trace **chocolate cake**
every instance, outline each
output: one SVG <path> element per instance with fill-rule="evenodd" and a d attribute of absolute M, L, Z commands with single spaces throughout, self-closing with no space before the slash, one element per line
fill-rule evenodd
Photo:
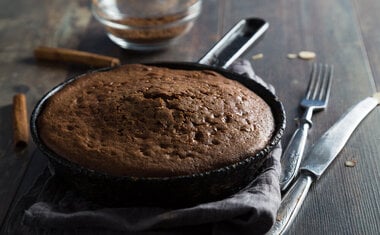
<path fill-rule="evenodd" d="M 64 158 L 81 166 L 115 176 L 148 177 L 169 177 L 206 172 L 232 164 L 253 155 L 265 147 L 272 137 L 275 126 L 271 108 L 257 95 L 236 81 L 228 79 L 215 72 L 206 70 L 201 71 L 179 70 L 135 64 L 118 67 L 107 71 L 89 73 L 78 78 L 49 98 L 38 118 L 39 135 L 43 142 L 53 151 Z"/>

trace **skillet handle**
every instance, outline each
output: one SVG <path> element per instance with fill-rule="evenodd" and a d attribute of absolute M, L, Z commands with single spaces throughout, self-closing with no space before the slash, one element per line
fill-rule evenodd
<path fill-rule="evenodd" d="M 197 63 L 218 67 L 227 68 L 238 58 L 251 46 L 260 39 L 268 28 L 270 23 L 258 18 L 249 18 L 240 21 L 215 44 L 208 53 L 201 58 Z"/>

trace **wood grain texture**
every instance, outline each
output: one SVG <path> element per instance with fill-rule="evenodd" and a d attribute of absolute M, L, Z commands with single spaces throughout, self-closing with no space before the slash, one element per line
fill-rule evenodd
<path fill-rule="evenodd" d="M 333 1 L 300 1 L 296 0 L 269 4 L 264 1 L 243 2 L 231 0 L 229 14 L 225 15 L 224 20 L 230 22 L 238 16 L 247 16 L 254 15 L 268 20 L 271 25 L 264 39 L 251 53 L 264 53 L 264 59 L 253 62 L 256 73 L 277 87 L 277 93 L 284 104 L 287 112 L 288 126 L 282 143 L 286 143 L 297 124 L 292 120 L 301 114 L 300 109 L 296 108 L 306 89 L 310 63 L 315 61 L 290 60 L 286 58 L 287 53 L 293 53 L 302 50 L 311 50 L 317 53 L 316 62 L 335 64 L 335 73 L 329 107 L 326 111 L 318 113 L 313 117 L 314 125 L 310 132 L 308 143 L 311 144 L 351 106 L 363 98 L 372 94 L 375 89 L 373 76 L 369 64 L 379 65 L 379 61 L 367 57 L 368 47 L 362 39 L 361 29 L 356 18 L 357 13 L 353 2 L 345 0 Z M 379 173 L 378 149 L 379 117 L 379 110 L 374 110 L 353 135 L 346 147 L 324 176 L 312 188 L 300 212 L 288 234 L 378 234 L 380 217 L 379 213 L 380 209 L 379 204 L 375 198 L 380 198 L 378 177 Z M 353 168 L 344 167 L 344 161 L 357 158 L 359 164 Z M 380 48 L 375 39 L 377 35 L 373 34 L 367 39 L 373 48 Z M 372 1 L 367 1 L 366 6 L 370 7 Z M 370 13 L 367 18 L 372 19 Z"/>
<path fill-rule="evenodd" d="M 326 111 L 315 114 L 313 118 L 314 124 L 310 132 L 308 142 L 310 146 L 325 131 L 350 107 L 380 88 L 380 34 L 377 28 L 380 21 L 380 2 L 375 0 L 324 0 L 316 1 L 294 0 L 283 1 L 251 0 L 230 1 L 226 0 L 211 0 L 203 1 L 203 11 L 190 33 L 179 40 L 177 44 L 163 51 L 142 54 L 122 49 L 113 44 L 107 37 L 102 27 L 91 15 L 88 1 L 46 1 L 37 4 L 33 1 L 11 0 L 2 0 L 0 6 L 0 114 L 0 223 L 5 218 L 11 206 L 25 191 L 46 163 L 44 159 L 32 157 L 35 148 L 32 143 L 22 156 L 11 151 L 11 108 L 12 96 L 19 92 L 26 93 L 28 100 L 28 111 L 32 109 L 41 96 L 53 87 L 72 75 L 81 73 L 90 69 L 51 63 L 37 63 L 32 57 L 33 49 L 40 45 L 65 47 L 117 57 L 124 63 L 140 63 L 159 61 L 197 61 L 234 24 L 242 18 L 251 17 L 259 17 L 268 21 L 270 26 L 263 40 L 248 52 L 243 58 L 250 59 L 257 74 L 266 81 L 274 85 L 277 93 L 287 112 L 287 128 L 283 141 L 285 145 L 296 128 L 295 119 L 302 113 L 298 106 L 307 86 L 311 64 L 315 62 L 335 64 L 335 72 L 330 103 Z M 380 111 L 378 107 L 367 117 L 353 134 L 346 146 L 335 161 L 317 183 L 313 184 L 304 204 L 287 234 L 379 234 L 380 230 L 380 174 Z M 296 53 L 302 50 L 310 50 L 316 52 L 317 58 L 313 61 L 286 58 L 288 53 Z M 357 165 L 351 169 L 344 166 L 345 160 L 357 160 Z M 264 57 L 258 60 L 251 60 L 251 56 L 258 53 L 263 53 Z"/>
<path fill-rule="evenodd" d="M 378 28 L 380 20 L 380 13 L 379 15 L 380 7 L 380 1 L 364 0 L 353 0 L 353 4 L 356 10 L 356 18 L 361 31 L 363 42 L 366 49 L 366 53 L 369 59 L 369 65 L 373 73 L 374 83 L 376 84 L 377 90 L 380 90 L 380 70 L 379 66 L 380 60 L 380 32 Z"/>
<path fill-rule="evenodd" d="M 63 1 L 44 1 L 38 4 L 27 1 L 18 2 L 5 0 L 0 2 L 0 61 L 1 65 L 0 80 L 0 127 L 0 148 L 0 224 L 2 223 L 11 205 L 15 200 L 16 193 L 28 167 L 35 146 L 31 144 L 23 151 L 19 153 L 14 152 L 11 142 L 13 134 L 11 130 L 12 124 L 12 113 L 10 109 L 13 95 L 21 92 L 26 94 L 29 116 L 34 106 L 44 93 L 65 79 L 67 75 L 67 66 L 63 65 L 52 66 L 44 63 L 37 64 L 33 57 L 33 49 L 40 44 L 56 46 L 63 44 L 67 47 L 76 47 L 82 34 L 83 27 L 87 25 L 88 20 L 91 15 L 83 1 L 78 1 L 67 3 Z M 85 8 L 87 14 L 83 13 Z"/>

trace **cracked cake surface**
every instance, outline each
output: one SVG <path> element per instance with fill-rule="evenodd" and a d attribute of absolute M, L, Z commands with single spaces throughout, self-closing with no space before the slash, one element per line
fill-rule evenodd
<path fill-rule="evenodd" d="M 88 73 L 65 86 L 48 100 L 38 119 L 39 134 L 43 142 L 54 152 L 70 161 L 90 169 L 117 176 L 150 177 L 176 176 L 204 172 L 226 166 L 253 155 L 266 146 L 271 137 L 275 127 L 274 120 L 270 107 L 257 95 L 236 81 L 230 80 L 215 72 L 206 70 L 200 71 L 179 70 L 135 64 L 121 66 L 108 71 Z"/>

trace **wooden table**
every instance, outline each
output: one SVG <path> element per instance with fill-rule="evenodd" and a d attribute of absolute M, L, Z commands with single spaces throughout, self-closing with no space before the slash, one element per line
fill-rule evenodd
<path fill-rule="evenodd" d="M 264 39 L 246 54 L 245 58 L 250 59 L 257 74 L 276 87 L 278 95 L 284 104 L 287 114 L 287 129 L 282 143 L 286 144 L 296 127 L 295 118 L 301 114 L 298 104 L 306 89 L 309 70 L 313 61 L 286 58 L 288 53 L 295 53 L 302 50 L 310 50 L 317 53 L 316 62 L 335 64 L 335 73 L 330 102 L 327 110 L 313 116 L 314 125 L 310 132 L 308 143 L 312 143 L 352 105 L 380 89 L 380 33 L 378 26 L 380 19 L 380 1 L 372 0 L 337 0 L 333 1 L 291 0 L 286 1 L 248 0 L 231 1 L 225 0 L 205 0 L 203 6 L 203 12 L 191 32 L 176 45 L 165 51 L 141 54 L 121 49 L 112 43 L 106 36 L 102 28 L 91 15 L 88 1 L 81 0 L 73 1 L 56 0 L 50 1 L 1 0 L 0 5 L 0 171 L 0 223 L 4 222 L 16 201 L 29 187 L 46 165 L 46 159 L 34 157 L 35 147 L 32 141 L 24 152 L 14 152 L 12 145 L 11 106 L 13 95 L 19 92 L 27 93 L 29 114 L 42 95 L 56 85 L 71 76 L 85 71 L 86 69 L 63 64 L 45 63 L 37 63 L 33 57 L 33 49 L 38 45 L 56 46 L 77 49 L 118 57 L 124 63 L 162 61 L 196 61 L 235 23 L 242 18 L 255 16 L 265 19 L 270 23 L 270 27 Z M 289 234 L 380 234 L 380 110 L 376 109 L 369 115 L 355 132 L 339 156 L 317 183 L 313 185 L 299 214 L 290 229 Z M 351 169 L 344 165 L 346 160 L 357 160 L 357 165 Z M 264 57 L 259 60 L 251 60 L 252 54 L 263 53 Z"/>

